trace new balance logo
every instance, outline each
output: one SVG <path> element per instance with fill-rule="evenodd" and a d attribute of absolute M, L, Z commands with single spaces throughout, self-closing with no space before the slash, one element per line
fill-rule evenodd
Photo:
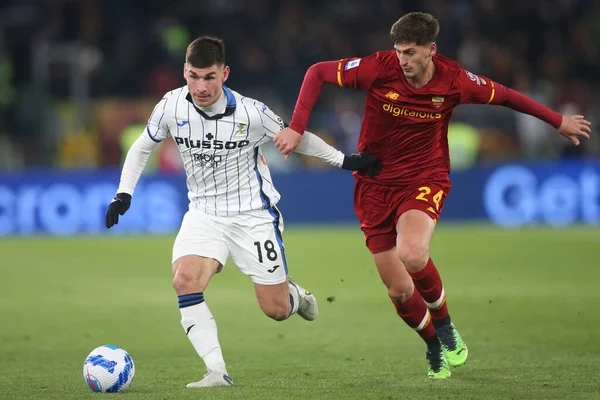
<path fill-rule="evenodd" d="M 180 127 L 182 127 L 189 123 L 189 121 L 185 120 L 180 123 L 178 123 L 176 124 Z"/>
<path fill-rule="evenodd" d="M 274 273 L 276 269 L 277 269 L 281 266 L 279 265 L 275 265 L 273 268 L 266 270 L 270 273 Z"/>
<path fill-rule="evenodd" d="M 393 100 L 397 100 L 399 98 L 399 94 L 393 91 L 389 91 L 385 96 L 385 97 L 390 99 Z"/>

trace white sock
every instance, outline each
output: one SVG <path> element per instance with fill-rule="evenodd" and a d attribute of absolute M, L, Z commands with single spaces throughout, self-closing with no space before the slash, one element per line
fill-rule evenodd
<path fill-rule="evenodd" d="M 300 299 L 299 293 L 299 289 L 293 284 L 288 281 L 288 286 L 289 286 L 291 309 L 290 316 L 296 313 L 298 310 Z"/>
<path fill-rule="evenodd" d="M 193 346 L 206 365 L 207 369 L 227 374 L 226 368 L 218 338 L 216 322 L 206 303 L 202 302 L 188 307 L 180 308 L 182 318 L 181 323 L 184 330 Z"/>

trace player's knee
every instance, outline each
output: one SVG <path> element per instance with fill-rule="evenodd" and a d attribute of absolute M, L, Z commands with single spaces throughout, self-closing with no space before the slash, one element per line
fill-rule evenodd
<path fill-rule="evenodd" d="M 429 252 L 428 248 L 422 245 L 407 241 L 405 242 L 400 242 L 397 246 L 397 254 L 400 259 L 406 268 L 410 272 L 417 272 L 426 266 L 429 256 Z"/>
<path fill-rule="evenodd" d="M 410 281 L 390 286 L 388 289 L 388 294 L 392 301 L 397 304 L 402 304 L 408 300 L 412 296 L 414 289 L 414 284 Z"/>
<path fill-rule="evenodd" d="M 180 269 L 173 278 L 173 287 L 177 293 L 182 293 L 189 292 L 191 288 L 196 282 L 195 278 L 192 273 L 184 269 Z"/>
<path fill-rule="evenodd" d="M 178 294 L 183 293 L 203 292 L 206 288 L 207 284 L 214 272 L 210 267 L 203 266 L 195 262 L 188 262 L 185 260 L 180 260 L 174 266 L 173 273 L 173 287 Z"/>

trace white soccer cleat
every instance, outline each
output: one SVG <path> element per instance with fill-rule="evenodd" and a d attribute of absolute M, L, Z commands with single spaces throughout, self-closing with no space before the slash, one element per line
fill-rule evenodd
<path fill-rule="evenodd" d="M 296 283 L 290 279 L 288 279 L 290 284 L 298 291 L 299 303 L 297 312 L 300 316 L 306 320 L 310 321 L 315 320 L 318 315 L 318 305 L 316 297 L 311 293 L 307 291 Z"/>
<path fill-rule="evenodd" d="M 186 387 L 191 388 L 211 387 L 228 386 L 233 386 L 232 378 L 228 375 L 215 371 L 209 371 L 203 376 L 203 379 L 197 382 L 193 382 L 186 385 Z"/>

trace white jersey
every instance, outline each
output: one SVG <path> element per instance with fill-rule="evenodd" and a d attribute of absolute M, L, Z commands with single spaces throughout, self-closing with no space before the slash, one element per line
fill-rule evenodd
<path fill-rule="evenodd" d="M 223 92 L 226 102 L 225 111 L 220 114 L 210 116 L 195 106 L 186 85 L 166 94 L 156 106 L 148 122 L 146 130 L 130 150 L 124 166 L 119 192 L 132 193 L 147 160 L 147 155 L 163 140 L 171 136 L 179 148 L 187 178 L 188 195 L 191 206 L 208 214 L 226 216 L 259 209 L 267 209 L 278 203 L 280 195 L 274 186 L 269 169 L 259 146 L 270 141 L 275 134 L 284 128 L 284 122 L 265 105 L 259 101 L 242 95 L 223 86 Z M 296 151 L 318 157 L 338 167 L 342 164 L 344 155 L 307 131 Z"/>

